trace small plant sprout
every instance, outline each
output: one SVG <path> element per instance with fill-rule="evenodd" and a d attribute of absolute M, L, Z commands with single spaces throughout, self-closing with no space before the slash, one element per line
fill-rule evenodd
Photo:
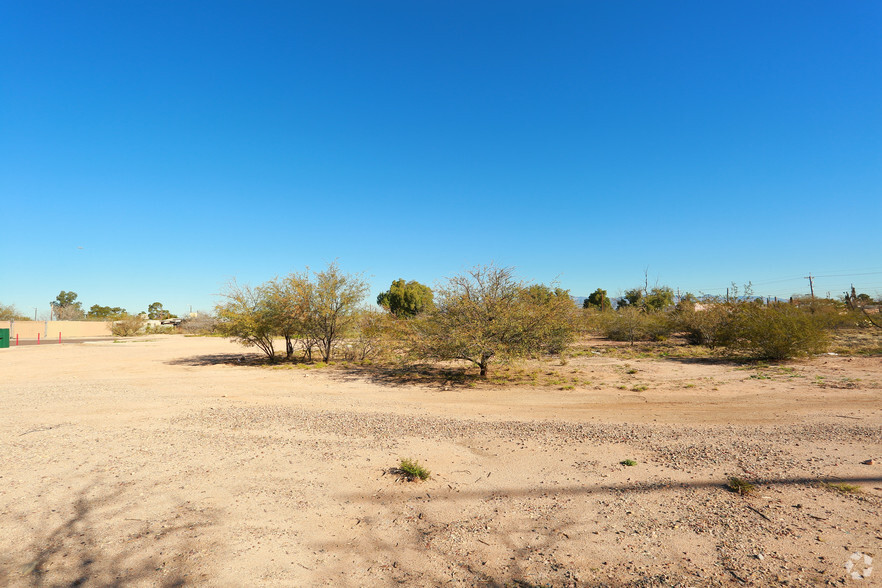
<path fill-rule="evenodd" d="M 637 461 L 630 459 L 626 459 L 620 462 L 621 465 L 629 466 L 633 466 L 637 465 Z"/>
<path fill-rule="evenodd" d="M 752 493 L 756 490 L 755 486 L 749 482 L 737 477 L 733 476 L 728 478 L 727 487 L 732 491 L 742 496 L 748 495 Z"/>
<path fill-rule="evenodd" d="M 857 485 L 845 483 L 824 483 L 823 485 L 827 488 L 844 494 L 861 493 L 862 491 L 861 487 Z"/>
<path fill-rule="evenodd" d="M 399 466 L 394 472 L 403 478 L 409 481 L 420 480 L 426 480 L 430 478 L 430 471 L 421 465 L 415 460 L 407 458 L 402 458 L 400 461 Z"/>

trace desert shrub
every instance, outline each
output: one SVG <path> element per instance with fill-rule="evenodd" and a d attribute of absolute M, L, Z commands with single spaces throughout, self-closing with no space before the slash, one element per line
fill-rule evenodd
<path fill-rule="evenodd" d="M 396 316 L 370 309 L 362 309 L 353 327 L 351 335 L 343 346 L 343 358 L 348 361 L 361 361 L 381 355 L 388 350 L 392 343 L 391 329 L 390 325 L 396 322 Z"/>
<path fill-rule="evenodd" d="M 672 320 L 672 316 L 666 312 L 648 312 L 644 318 L 646 339 L 653 341 L 662 341 L 667 339 L 675 329 L 675 324 Z"/>
<path fill-rule="evenodd" d="M 426 480 L 430 478 L 430 471 L 413 459 L 402 458 L 400 461 L 399 466 L 394 472 L 411 481 L 419 479 L 420 480 Z"/>
<path fill-rule="evenodd" d="M 233 279 L 221 295 L 226 299 L 215 307 L 215 312 L 218 319 L 216 327 L 218 333 L 246 346 L 257 346 L 271 362 L 275 360 L 274 340 L 278 330 L 276 309 L 267 293 L 268 287 L 253 288 L 247 285 L 241 286 Z"/>
<path fill-rule="evenodd" d="M 464 360 L 477 365 L 481 377 L 487 378 L 491 363 L 510 361 L 544 352 L 561 353 L 572 339 L 576 309 L 567 291 L 540 285 L 529 285 L 515 278 L 513 268 L 502 268 L 492 265 L 476 267 L 450 279 L 437 289 L 437 298 L 434 308 L 408 321 L 408 355 L 414 360 Z"/>
<path fill-rule="evenodd" d="M 830 329 L 837 328 L 847 328 L 857 326 L 860 322 L 860 312 L 856 312 L 856 308 L 852 308 L 845 302 L 840 300 L 804 297 L 791 298 L 791 303 L 802 311 L 812 315 L 826 328 Z"/>
<path fill-rule="evenodd" d="M 124 337 L 133 336 L 140 332 L 146 323 L 146 319 L 145 319 L 139 315 L 128 315 L 118 320 L 113 322 L 111 329 L 112 334 L 116 336 L 120 336 Z"/>
<path fill-rule="evenodd" d="M 750 495 L 756 491 L 756 488 L 754 484 L 746 480 L 733 476 L 728 478 L 726 486 L 732 491 L 742 496 Z"/>
<path fill-rule="evenodd" d="M 26 321 L 31 320 L 31 318 L 20 314 L 17 308 L 13 305 L 5 305 L 0 302 L 0 320 L 7 320 Z"/>
<path fill-rule="evenodd" d="M 198 312 L 195 317 L 187 318 L 180 326 L 181 331 L 187 334 L 194 335 L 210 335 L 215 333 L 217 322 L 216 318 L 205 312 Z"/>
<path fill-rule="evenodd" d="M 153 326 L 147 325 L 145 328 L 145 334 L 176 334 L 176 327 L 169 325 L 161 325 Z"/>
<path fill-rule="evenodd" d="M 731 342 L 733 337 L 733 322 L 736 314 L 731 304 L 713 304 L 699 310 L 695 309 L 693 304 L 691 309 L 685 308 L 679 310 L 674 314 L 676 329 L 684 333 L 688 342 L 697 345 L 704 345 L 713 349 L 718 346 L 724 346 Z"/>
<path fill-rule="evenodd" d="M 601 313 L 594 319 L 598 322 L 601 334 L 609 339 L 617 341 L 627 341 L 633 344 L 634 341 L 647 340 L 657 341 L 666 339 L 671 333 L 674 327 L 669 315 L 663 312 L 647 312 L 639 310 L 633 306 L 626 306 L 615 312 Z"/>
<path fill-rule="evenodd" d="M 617 312 L 599 315 L 596 320 L 602 335 L 609 339 L 617 341 L 628 341 L 632 343 L 636 340 L 640 340 L 643 336 L 642 325 L 642 313 L 632 306 L 620 308 Z"/>
<path fill-rule="evenodd" d="M 823 352 L 826 348 L 828 341 L 824 318 L 788 303 L 765 306 L 749 303 L 737 305 L 733 321 L 734 337 L 730 344 L 735 348 L 741 349 L 757 357 L 771 359 L 786 359 Z"/>
<path fill-rule="evenodd" d="M 605 335 L 606 322 L 611 312 L 603 312 L 589 307 L 579 311 L 578 318 L 576 322 L 576 329 L 579 334 L 586 334 Z"/>

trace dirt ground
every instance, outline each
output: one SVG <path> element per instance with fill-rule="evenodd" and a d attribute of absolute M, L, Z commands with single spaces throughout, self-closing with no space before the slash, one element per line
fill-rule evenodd
<path fill-rule="evenodd" d="M 532 385 L 405 384 L 337 367 L 310 369 L 248 365 L 250 351 L 221 339 L 168 336 L 70 345 L 19 347 L 0 351 L 0 586 L 49 586 L 617 586 L 872 585 L 882 574 L 882 527 L 882 359 L 832 356 L 769 366 L 665 358 L 627 359 L 594 353 L 537 366 L 544 376 Z M 426 482 L 404 482 L 390 471 L 405 457 L 417 459 L 433 473 Z M 730 475 L 754 482 L 756 491 L 744 497 L 724 487 Z"/>

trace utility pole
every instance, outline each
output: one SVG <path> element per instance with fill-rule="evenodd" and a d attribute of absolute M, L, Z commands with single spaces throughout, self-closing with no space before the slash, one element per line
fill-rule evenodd
<path fill-rule="evenodd" d="M 808 276 L 804 277 L 804 278 L 809 280 L 811 296 L 812 299 L 814 299 L 813 282 L 813 277 L 810 273 Z"/>

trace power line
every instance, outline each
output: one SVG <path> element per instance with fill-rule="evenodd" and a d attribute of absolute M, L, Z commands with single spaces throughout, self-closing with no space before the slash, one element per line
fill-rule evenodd
<path fill-rule="evenodd" d="M 848 277 L 870 275 L 882 275 L 882 272 L 867 272 L 865 273 L 844 274 L 840 274 L 818 275 L 814 276 L 815 278 L 838 277 Z"/>

